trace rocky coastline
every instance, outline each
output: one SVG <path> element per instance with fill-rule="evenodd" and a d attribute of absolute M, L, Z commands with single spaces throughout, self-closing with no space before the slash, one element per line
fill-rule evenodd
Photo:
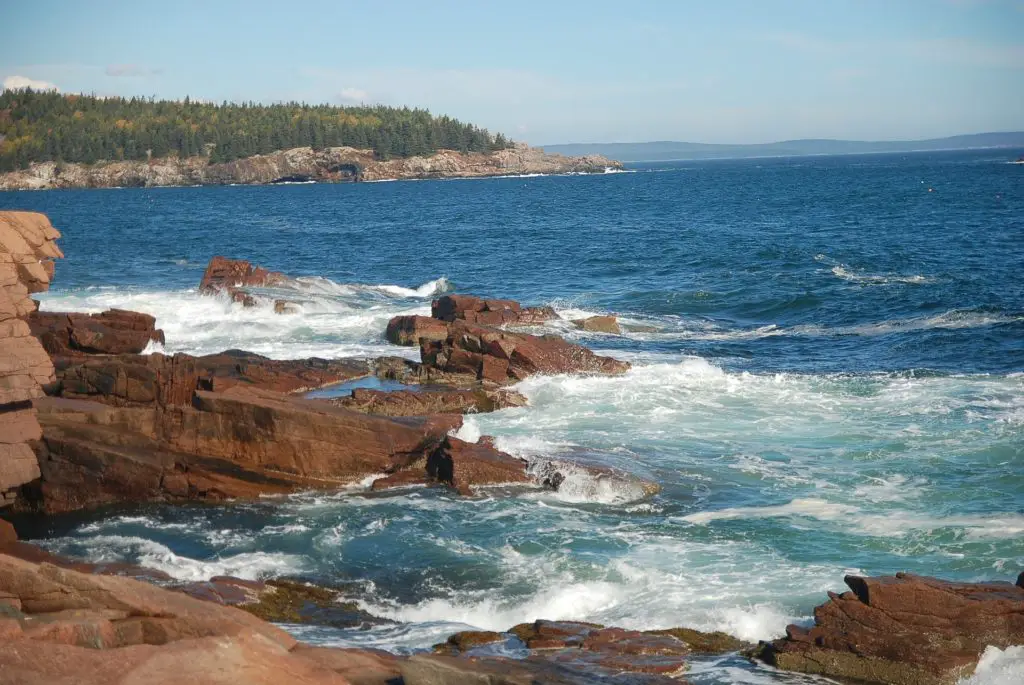
<path fill-rule="evenodd" d="M 360 480 L 373 489 L 437 486 L 471 498 L 482 488 L 559 488 L 566 477 L 559 463 L 532 464 L 497 449 L 486 435 L 472 444 L 455 437 L 465 414 L 522 405 L 527 400 L 509 387 L 535 374 L 622 374 L 630 366 L 553 335 L 535 335 L 535 327 L 558 316 L 552 309 L 466 295 L 445 295 L 433 301 L 430 316 L 397 316 L 382 333 L 395 345 L 418 347 L 420 362 L 395 357 L 370 360 L 273 360 L 237 349 L 206 356 L 150 352 L 165 339 L 153 316 L 118 309 L 91 315 L 41 312 L 29 295 L 46 289 L 53 277 L 59 233 L 42 214 L 0 211 L 0 511 L 26 517 L 131 502 L 215 502 L 310 490 L 334 490 Z M 851 591 L 831 594 L 814 612 L 814 626 L 788 626 L 786 637 L 754 647 L 725 635 L 680 628 L 642 632 L 579 622 L 539 620 L 500 631 L 455 633 L 432 651 L 404 657 L 373 650 L 314 647 L 298 641 L 273 623 L 353 626 L 382 621 L 342 601 L 339 592 L 294 579 L 251 581 L 225 577 L 183 584 L 156 570 L 125 564 L 94 564 L 58 557 L 21 540 L 11 524 L 0 518 L 0 683 L 352 683 L 370 685 L 581 683 L 682 683 L 692 656 L 738 652 L 776 668 L 873 683 L 901 685 L 951 685 L 972 672 L 986 648 L 1024 645 L 1024 582 L 957 583 L 912 575 L 845 578 Z M 288 315 L 288 298 L 265 295 L 290 279 L 239 260 L 214 257 L 200 284 L 201 292 Z M 308 391 L 371 377 L 402 383 L 402 390 L 357 389 L 334 398 L 307 398 Z M 571 323 L 613 335 L 619 328 L 613 316 Z M 575 466 L 596 478 L 632 479 L 626 474 Z M 645 493 L 655 492 L 658 485 L 631 479 Z"/>
<path fill-rule="evenodd" d="M 596 155 L 573 157 L 545 153 L 542 149 L 520 146 L 489 153 L 463 153 L 444 149 L 430 156 L 379 160 L 372 151 L 345 147 L 336 147 L 314 150 L 308 147 L 288 149 L 212 165 L 206 157 L 177 158 L 171 157 L 141 161 L 106 161 L 91 165 L 49 162 L 32 164 L 29 168 L 0 174 L 0 190 L 27 190 L 63 188 L 95 188 L 217 185 L 257 185 L 287 183 L 333 183 L 340 182 L 485 177 L 536 174 L 591 174 L 622 169 L 622 163 Z"/>

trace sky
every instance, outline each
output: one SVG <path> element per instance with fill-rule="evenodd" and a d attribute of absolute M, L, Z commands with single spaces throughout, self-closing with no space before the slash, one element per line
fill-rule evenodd
<path fill-rule="evenodd" d="M 673 140 L 712 143 L 753 143 L 802 138 L 893 140 L 1024 129 L 1024 0 L 620 0 L 472 1 L 432 0 L 263 2 L 220 0 L 161 2 L 0 0 L 0 79 L 6 87 L 55 87 L 64 92 L 238 101 L 408 105 L 450 115 L 531 144 Z"/>

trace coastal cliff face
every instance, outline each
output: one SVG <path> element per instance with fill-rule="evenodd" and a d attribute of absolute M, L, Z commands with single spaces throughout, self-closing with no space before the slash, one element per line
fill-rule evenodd
<path fill-rule="evenodd" d="M 172 157 L 147 161 L 102 162 L 92 165 L 50 162 L 34 164 L 27 169 L 0 174 L 0 189 L 14 190 L 69 188 L 140 187 L 237 184 L 251 185 L 287 182 L 329 182 L 478 177 L 531 174 L 602 173 L 609 169 L 621 169 L 621 163 L 594 155 L 571 157 L 546 153 L 541 149 L 520 146 L 491 153 L 466 153 L 444 150 L 428 157 L 414 157 L 379 161 L 372 152 L 343 146 L 317 150 L 307 147 L 289 149 L 219 164 L 209 164 L 205 157 L 178 158 Z"/>
<path fill-rule="evenodd" d="M 26 319 L 37 307 L 29 294 L 46 290 L 53 273 L 53 259 L 64 257 L 54 241 L 60 236 L 44 215 L 30 212 L 0 212 L 0 509 L 14 501 L 18 487 L 40 477 L 37 459 L 29 442 L 41 438 L 40 424 L 30 401 L 43 395 L 42 385 L 54 380 L 54 368 L 47 352 L 31 332 Z"/>

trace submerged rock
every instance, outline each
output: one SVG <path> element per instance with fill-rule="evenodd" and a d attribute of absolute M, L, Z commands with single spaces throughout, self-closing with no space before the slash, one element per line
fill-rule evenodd
<path fill-rule="evenodd" d="M 845 581 L 851 591 L 840 594 L 829 593 L 829 601 L 815 608 L 815 625 L 809 629 L 790 624 L 785 638 L 761 645 L 755 656 L 778 668 L 875 683 L 898 685 L 950 685 L 972 673 L 983 651 L 990 645 L 1003 648 L 1024 643 L 1024 573 L 1015 586 L 1010 583 L 959 583 L 908 574 L 874 577 L 846 576 Z"/>
<path fill-rule="evenodd" d="M 669 635 L 676 638 L 686 644 L 693 653 L 708 654 L 719 654 L 735 652 L 751 648 L 753 645 L 738 639 L 726 633 L 718 631 L 706 632 L 684 627 L 646 631 L 649 635 Z"/>
<path fill-rule="evenodd" d="M 401 665 L 407 683 L 471 683 L 494 682 L 523 684 L 543 682 L 579 685 L 591 683 L 632 683 L 638 685 L 678 683 L 676 678 L 686 667 L 686 657 L 692 652 L 685 643 L 670 635 L 658 635 L 582 622 L 541 620 L 513 627 L 506 633 L 467 631 L 452 635 L 445 643 L 435 646 L 435 655 L 414 657 Z M 529 653 L 525 659 L 517 660 L 489 655 L 487 645 L 512 639 Z"/>
<path fill-rule="evenodd" d="M 347 628 L 387 622 L 359 609 L 355 602 L 339 602 L 340 594 L 337 590 L 291 580 L 277 579 L 266 581 L 254 601 L 240 604 L 242 609 L 266 621 L 278 623 L 311 624 Z"/>
<path fill-rule="evenodd" d="M 329 400 L 332 404 L 371 414 L 390 416 L 413 416 L 433 414 L 451 414 L 486 413 L 505 408 L 523 406 L 527 403 L 525 397 L 513 391 L 504 389 L 490 390 L 481 387 L 473 389 L 457 389 L 451 388 L 411 391 L 385 391 L 361 388 L 356 388 L 349 397 L 337 398 Z"/>
<path fill-rule="evenodd" d="M 572 323 L 579 329 L 591 332 L 597 332 L 620 335 L 622 331 L 618 323 L 617 317 L 608 315 L 609 316 L 594 316 L 583 319 L 573 320 Z"/>

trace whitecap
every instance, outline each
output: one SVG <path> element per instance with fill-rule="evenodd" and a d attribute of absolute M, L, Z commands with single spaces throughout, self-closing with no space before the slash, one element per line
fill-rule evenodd
<path fill-rule="evenodd" d="M 303 557 L 284 553 L 254 552 L 244 552 L 232 555 L 222 555 L 209 559 L 195 559 L 177 554 L 165 545 L 142 537 L 115 535 L 100 535 L 86 539 L 59 538 L 45 542 L 45 547 L 58 549 L 69 543 L 84 547 L 88 552 L 88 560 L 96 562 L 129 562 L 164 572 L 176 579 L 187 581 L 202 581 L 220 575 L 228 575 L 250 580 L 302 573 L 307 568 Z"/>
<path fill-rule="evenodd" d="M 973 675 L 960 680 L 958 685 L 1020 685 L 1024 680 L 1024 646 L 1011 646 L 1004 649 L 989 645 L 983 653 Z"/>

